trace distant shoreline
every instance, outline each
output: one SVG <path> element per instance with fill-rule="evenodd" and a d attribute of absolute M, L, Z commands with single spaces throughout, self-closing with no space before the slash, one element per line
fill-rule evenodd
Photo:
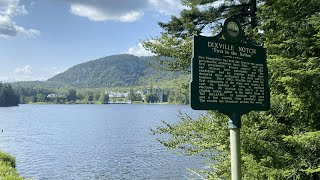
<path fill-rule="evenodd" d="M 89 103 L 60 103 L 44 102 L 37 102 L 35 103 L 28 103 L 18 104 L 21 105 L 28 105 L 26 104 L 33 105 L 83 105 L 87 104 L 90 105 L 88 104 L 97 105 L 104 105 L 121 104 L 136 104 L 153 105 L 155 104 L 160 105 L 187 105 L 185 104 L 178 104 L 165 102 L 157 103 L 151 103 L 135 102 L 131 103 L 125 102 L 118 102 L 102 104 L 103 103 L 93 103 L 95 102 Z"/>

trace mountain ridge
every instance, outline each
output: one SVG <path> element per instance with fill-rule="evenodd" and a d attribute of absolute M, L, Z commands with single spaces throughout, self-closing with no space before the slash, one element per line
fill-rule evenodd
<path fill-rule="evenodd" d="M 155 58 L 151 56 L 147 57 L 140 57 L 128 54 L 120 54 L 118 55 L 113 55 L 104 57 L 78 64 L 73 66 L 67 70 L 47 80 L 48 81 L 65 83 L 75 87 L 88 88 L 111 87 L 126 87 L 146 85 L 152 83 L 156 83 L 160 81 L 177 78 L 181 76 L 182 74 L 178 72 L 167 72 L 158 70 L 153 68 L 148 65 Z"/>

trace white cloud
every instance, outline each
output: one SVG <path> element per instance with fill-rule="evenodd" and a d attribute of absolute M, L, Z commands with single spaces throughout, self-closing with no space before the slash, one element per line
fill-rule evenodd
<path fill-rule="evenodd" d="M 160 12 L 161 14 L 168 15 L 178 15 L 181 10 L 185 8 L 180 2 L 179 0 L 148 0 L 150 4 L 151 7 L 156 11 Z"/>
<path fill-rule="evenodd" d="M 14 71 L 14 73 L 10 79 L 9 77 L 9 81 L 29 81 L 34 80 L 33 73 L 33 68 L 29 65 L 28 65 L 21 67 L 17 67 Z"/>
<path fill-rule="evenodd" d="M 14 69 L 10 72 L 6 73 L 2 72 L 0 72 L 0 81 L 4 82 L 8 82 L 27 81 L 44 81 L 48 79 L 53 77 L 53 76 L 65 71 L 68 68 L 64 67 L 57 67 L 59 66 L 51 67 L 45 67 L 35 68 L 30 65 L 26 65 L 22 67 L 18 67 Z"/>
<path fill-rule="evenodd" d="M 211 3 L 208 3 L 203 5 L 199 5 L 197 6 L 200 10 L 204 11 L 202 10 L 208 10 L 209 8 L 216 7 L 216 8 L 225 3 L 224 0 L 217 0 L 219 1 L 215 1 Z"/>
<path fill-rule="evenodd" d="M 141 17 L 141 15 L 142 17 L 144 13 L 142 12 L 132 11 L 124 15 L 119 17 L 119 20 L 123 22 L 131 22 L 135 21 Z"/>
<path fill-rule="evenodd" d="M 127 53 L 130 54 L 132 54 L 138 56 L 150 56 L 154 55 L 154 54 L 147 50 L 143 47 L 142 43 L 140 43 L 137 45 L 129 48 Z"/>
<path fill-rule="evenodd" d="M 27 75 L 18 75 L 17 77 L 17 74 L 14 78 L 14 81 L 27 81 L 40 80 L 38 79 L 34 79 L 34 77 Z"/>
<path fill-rule="evenodd" d="M 0 76 L 0 81 L 3 82 L 8 82 L 9 81 L 9 77 L 5 76 Z"/>
<path fill-rule="evenodd" d="M 7 75 L 3 74 L 4 75 L 0 74 L 0 81 L 8 82 L 23 81 L 37 81 L 35 80 L 43 81 L 48 79 L 66 70 L 66 68 L 60 67 L 50 67 L 34 68 L 30 65 L 25 65 L 27 66 L 19 67 L 18 67 L 12 72 Z"/>
<path fill-rule="evenodd" d="M 70 10 L 71 13 L 79 16 L 86 17 L 91 20 L 94 21 L 99 21 L 114 20 L 124 22 L 132 22 L 140 18 L 143 14 L 143 12 L 136 11 L 122 12 L 124 13 L 119 12 L 119 14 L 117 13 L 108 12 L 103 9 L 95 7 L 90 5 L 78 4 L 72 4 Z"/>
<path fill-rule="evenodd" d="M 8 4 L 8 5 L 6 9 L 5 10 L 4 14 L 5 14 L 12 17 L 13 16 L 24 15 L 28 15 L 28 11 L 26 9 L 24 5 L 19 6 L 19 4 L 18 6 L 19 1 L 14 2 L 16 3 Z"/>
<path fill-rule="evenodd" d="M 37 2 L 33 1 L 30 3 L 31 8 L 32 7 L 36 6 Z"/>
<path fill-rule="evenodd" d="M 27 65 L 23 67 L 17 67 L 15 71 L 15 73 L 22 74 L 32 74 L 32 67 L 29 65 Z"/>
<path fill-rule="evenodd" d="M 176 15 L 184 8 L 181 4 L 179 0 L 133 0 L 135 1 L 129 0 L 97 0 L 93 1 L 81 0 L 64 0 L 70 3 L 70 11 L 72 14 L 87 18 L 93 21 L 106 21 L 110 20 L 124 22 L 132 22 L 137 20 L 143 16 L 146 11 L 155 11 L 155 12 L 167 15 Z"/>
<path fill-rule="evenodd" d="M 19 5 L 20 0 L 0 0 L 0 36 L 5 37 L 11 37 L 21 35 L 24 37 L 29 38 L 33 38 L 39 35 L 40 31 L 33 29 L 25 29 L 25 28 L 18 25 L 16 23 L 13 19 L 15 16 L 24 15 L 28 15 L 28 11 L 26 9 L 24 5 Z"/>

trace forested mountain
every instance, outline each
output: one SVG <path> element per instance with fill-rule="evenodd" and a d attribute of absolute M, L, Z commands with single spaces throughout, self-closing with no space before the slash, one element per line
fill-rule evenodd
<path fill-rule="evenodd" d="M 172 72 L 166 72 L 154 69 L 147 64 L 154 58 L 150 57 L 138 57 L 133 55 L 124 54 L 118 55 L 109 56 L 95 60 L 76 65 L 70 68 L 66 71 L 55 76 L 47 81 L 51 81 L 62 82 L 68 84 L 75 87 L 86 87 L 90 88 L 105 87 L 124 87 L 144 85 L 152 83 L 156 83 L 163 80 L 176 78 L 180 76 L 180 73 Z"/>

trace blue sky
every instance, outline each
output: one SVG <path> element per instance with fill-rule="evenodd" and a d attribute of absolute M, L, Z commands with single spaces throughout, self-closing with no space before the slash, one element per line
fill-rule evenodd
<path fill-rule="evenodd" d="M 165 22 L 169 20 L 171 15 L 178 15 L 183 7 L 178 0 L 0 0 L 0 81 L 7 82 L 31 80 L 45 80 L 60 72 L 62 72 L 74 65 L 87 61 L 114 54 L 129 53 L 140 56 L 148 54 L 139 43 L 151 36 L 156 36 L 160 35 L 161 29 L 156 23 L 160 21 Z"/>

